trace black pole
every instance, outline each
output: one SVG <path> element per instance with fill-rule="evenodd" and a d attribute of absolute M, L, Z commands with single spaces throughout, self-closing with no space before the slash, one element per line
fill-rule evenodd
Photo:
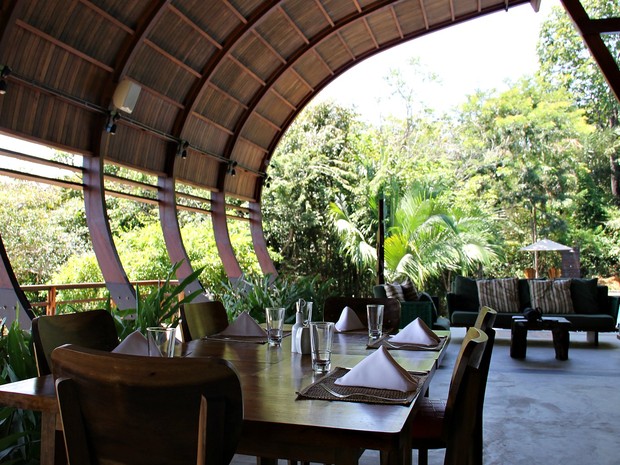
<path fill-rule="evenodd" d="M 378 228 L 377 249 L 377 284 L 385 284 L 384 269 L 384 251 L 385 229 L 385 221 L 384 217 L 385 203 L 385 199 L 382 195 L 378 204 L 378 210 L 379 224 Z"/>

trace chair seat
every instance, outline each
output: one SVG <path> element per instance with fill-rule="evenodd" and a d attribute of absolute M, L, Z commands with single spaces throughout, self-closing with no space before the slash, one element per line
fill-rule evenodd
<path fill-rule="evenodd" d="M 423 398 L 421 401 L 420 406 L 413 423 L 412 432 L 412 446 L 416 449 L 436 449 L 445 448 L 446 444 L 443 438 L 443 424 L 446 406 L 446 401 L 442 400 Z"/>

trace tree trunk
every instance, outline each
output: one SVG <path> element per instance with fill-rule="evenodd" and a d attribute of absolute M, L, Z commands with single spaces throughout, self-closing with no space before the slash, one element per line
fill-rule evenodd
<path fill-rule="evenodd" d="M 611 179 L 611 192 L 614 197 L 616 204 L 620 204 L 620 164 L 615 154 L 611 154 L 610 157 Z"/>

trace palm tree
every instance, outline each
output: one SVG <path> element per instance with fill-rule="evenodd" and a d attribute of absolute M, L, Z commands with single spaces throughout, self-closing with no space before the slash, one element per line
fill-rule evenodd
<path fill-rule="evenodd" d="M 407 276 L 421 289 L 425 288 L 429 280 L 447 276 L 453 272 L 468 273 L 481 266 L 488 264 L 497 257 L 487 218 L 479 214 L 468 215 L 460 209 L 448 206 L 439 196 L 426 189 L 417 189 L 413 188 L 402 197 L 394 214 L 394 224 L 388 226 L 385 244 L 385 267 L 388 278 L 393 280 Z M 354 222 L 345 205 L 333 203 L 331 207 L 332 217 L 345 251 L 357 266 L 366 269 L 376 269 L 376 249 L 373 245 L 372 237 L 377 228 L 371 228 L 369 222 L 362 224 Z"/>

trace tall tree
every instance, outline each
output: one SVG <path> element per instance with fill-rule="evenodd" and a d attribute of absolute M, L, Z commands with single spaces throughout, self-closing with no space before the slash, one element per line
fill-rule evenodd
<path fill-rule="evenodd" d="M 599 128 L 616 128 L 619 124 L 620 104 L 607 83 L 598 66 L 590 54 L 572 21 L 562 8 L 554 7 L 550 16 L 542 25 L 537 51 L 540 63 L 540 73 L 544 80 L 567 90 L 578 105 L 585 110 L 588 120 Z M 591 18 L 607 18 L 620 16 L 620 3 L 616 1 L 602 0 L 583 0 L 584 7 Z M 617 150 L 607 153 L 609 166 L 608 174 L 611 180 L 611 191 L 618 205 L 620 205 L 620 155 Z M 613 55 L 617 55 L 620 48 L 620 34 L 606 34 L 601 37 Z M 619 137 L 617 132 L 611 132 L 615 137 Z M 611 145 L 618 145 L 613 140 Z"/>

